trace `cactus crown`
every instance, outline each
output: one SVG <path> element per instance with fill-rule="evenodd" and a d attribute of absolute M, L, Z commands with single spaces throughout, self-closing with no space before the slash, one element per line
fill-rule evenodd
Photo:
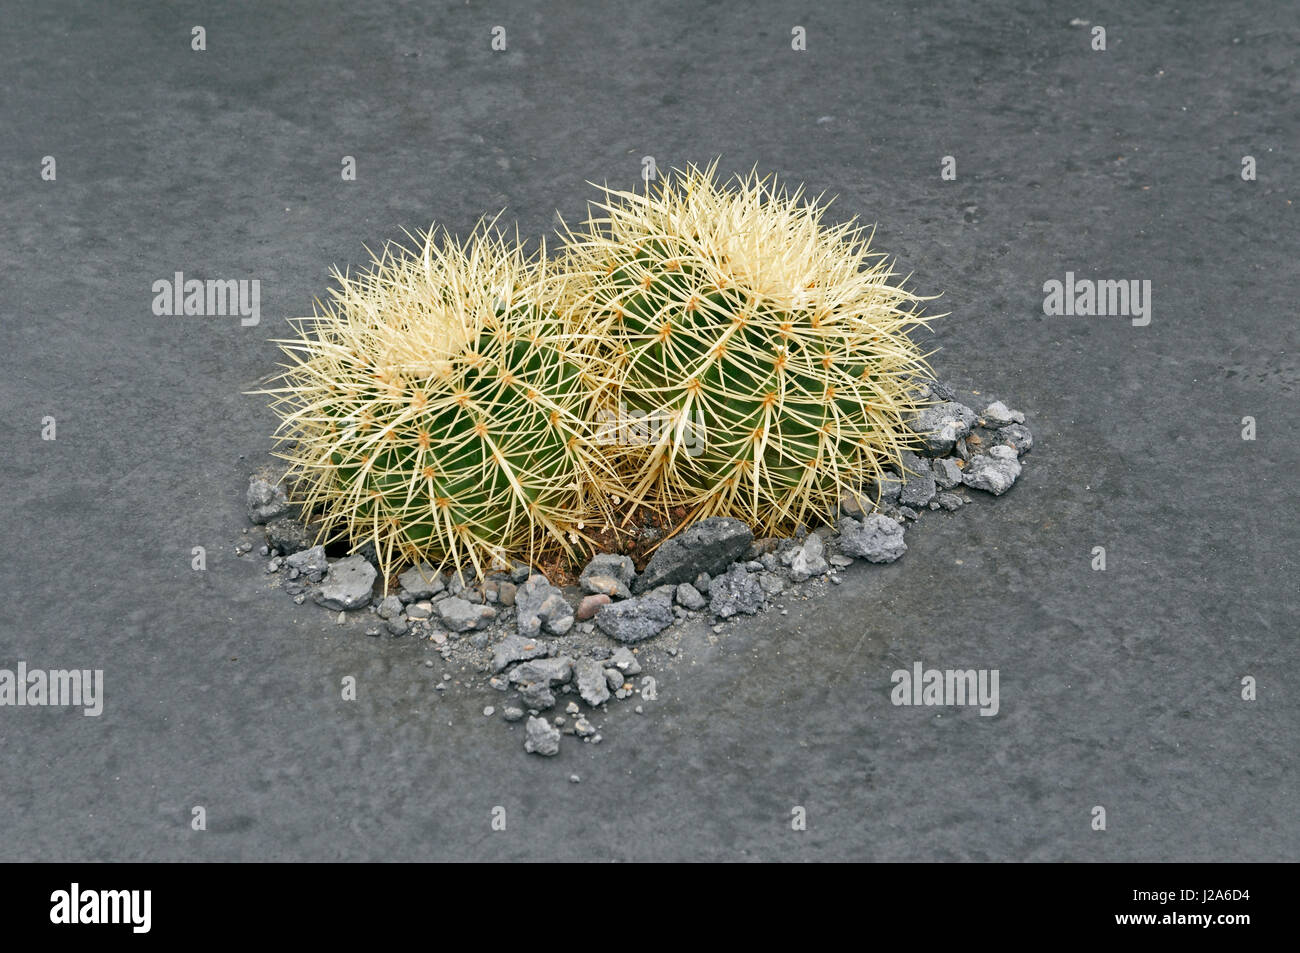
<path fill-rule="evenodd" d="M 534 561 L 547 551 L 571 547 L 586 509 L 585 434 L 595 387 L 589 368 L 547 302 L 554 296 L 555 277 L 548 272 L 544 250 L 532 258 L 487 223 L 462 244 L 432 229 L 417 237 L 419 251 L 388 245 L 367 270 L 354 277 L 335 271 L 329 302 L 295 323 L 299 338 L 278 341 L 291 362 L 283 367 L 282 385 L 266 389 L 282 422 L 276 439 L 300 480 L 304 510 L 318 512 L 328 535 L 349 539 L 356 548 L 372 542 L 385 577 L 404 561 L 471 562 L 480 573 L 522 555 Z"/>
<path fill-rule="evenodd" d="M 609 339 L 607 355 L 619 412 L 644 415 L 646 440 L 613 450 L 622 478 L 606 491 L 664 507 L 684 506 L 694 516 L 732 514 L 771 533 L 814 518 L 834 519 L 843 493 L 858 494 L 863 476 L 877 476 L 912 441 L 903 422 L 919 408 L 913 377 L 927 372 L 924 358 L 907 333 L 928 320 L 914 313 L 919 298 L 896 284 L 889 263 L 869 249 L 870 234 L 853 222 L 831 226 L 823 223 L 824 206 L 752 173 L 721 186 L 715 179 L 715 166 L 674 171 L 646 195 L 608 189 L 578 233 L 569 232 L 565 267 L 575 278 L 568 310 L 596 337 Z"/>

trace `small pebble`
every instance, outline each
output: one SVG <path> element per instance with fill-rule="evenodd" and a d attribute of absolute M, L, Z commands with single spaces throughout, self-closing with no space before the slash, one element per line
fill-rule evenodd
<path fill-rule="evenodd" d="M 492 706 L 486 706 L 483 710 L 483 715 L 486 717 L 491 717 L 495 712 L 495 708 Z"/>
<path fill-rule="evenodd" d="M 570 782 L 575 784 L 580 783 L 580 776 L 576 774 L 571 774 L 569 777 Z"/>

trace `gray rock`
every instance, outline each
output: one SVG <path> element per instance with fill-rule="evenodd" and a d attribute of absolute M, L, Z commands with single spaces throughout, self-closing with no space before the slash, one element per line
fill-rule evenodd
<path fill-rule="evenodd" d="M 585 717 L 579 717 L 574 721 L 573 728 L 574 734 L 579 737 L 586 738 L 595 734 L 595 729 Z M 570 780 L 575 783 L 579 780 L 578 775 L 571 775 Z"/>
<path fill-rule="evenodd" d="M 610 658 L 613 666 L 626 675 L 631 676 L 639 674 L 642 670 L 640 665 L 633 652 L 625 647 L 620 647 L 615 649 Z"/>
<path fill-rule="evenodd" d="M 900 506 L 896 514 L 901 518 L 914 521 L 918 518 L 918 514 L 916 510 L 906 506 Z"/>
<path fill-rule="evenodd" d="M 988 453 L 973 457 L 963 472 L 963 483 L 967 486 L 1000 495 L 1010 488 L 1021 473 L 1021 469 L 1016 448 L 999 444 L 991 448 Z"/>
<path fill-rule="evenodd" d="M 319 582 L 323 577 L 329 566 L 324 547 L 319 545 L 289 554 L 285 560 L 286 564 L 313 582 Z"/>
<path fill-rule="evenodd" d="M 286 556 L 307 549 L 312 546 L 319 527 L 315 525 L 310 528 L 297 519 L 287 516 L 279 516 L 266 523 L 266 532 L 268 547 Z"/>
<path fill-rule="evenodd" d="M 603 606 L 597 612 L 594 620 L 597 627 L 608 636 L 624 643 L 634 643 L 653 637 L 673 623 L 675 617 L 670 603 L 666 604 L 663 599 L 653 593 Z"/>
<path fill-rule="evenodd" d="M 607 687 L 610 692 L 620 690 L 625 682 L 625 677 L 617 668 L 608 668 L 604 670 Z"/>
<path fill-rule="evenodd" d="M 694 580 L 692 584 L 700 593 L 707 592 L 712 579 L 710 573 L 700 573 Z"/>
<path fill-rule="evenodd" d="M 587 593 L 596 593 L 605 592 L 614 595 L 604 588 L 587 588 L 587 580 L 593 577 L 606 577 L 614 580 L 630 589 L 636 577 L 635 567 L 631 558 L 623 555 L 609 554 L 597 554 L 580 573 L 579 582 Z"/>
<path fill-rule="evenodd" d="M 735 565 L 730 570 L 714 579 L 710 587 L 710 609 L 716 615 L 722 618 L 728 618 L 739 613 L 750 615 L 757 613 L 766 598 L 758 576 L 749 574 L 743 566 Z"/>
<path fill-rule="evenodd" d="M 351 610 L 365 607 L 370 604 L 374 582 L 377 574 L 373 566 L 360 555 L 356 554 L 330 564 L 324 582 L 315 597 L 316 603 L 332 610 Z"/>
<path fill-rule="evenodd" d="M 580 581 L 584 592 L 595 595 L 605 595 L 612 598 L 625 599 L 631 597 L 631 592 L 626 584 L 610 575 L 593 574 L 582 577 Z"/>
<path fill-rule="evenodd" d="M 402 615 L 403 604 L 399 598 L 395 595 L 387 595 L 380 603 L 378 607 L 378 615 L 383 619 L 387 620 Z"/>
<path fill-rule="evenodd" d="M 549 686 L 543 682 L 536 682 L 520 687 L 520 696 L 523 703 L 533 710 L 540 711 L 553 707 L 555 703 L 555 697 Z"/>
<path fill-rule="evenodd" d="M 590 706 L 595 707 L 607 701 L 611 695 L 601 662 L 588 658 L 577 660 L 574 666 L 574 672 L 580 697 Z"/>
<path fill-rule="evenodd" d="M 790 564 L 791 574 L 792 579 L 797 582 L 805 581 L 813 576 L 820 575 L 828 571 L 829 567 L 825 557 L 825 546 L 821 537 L 815 533 L 809 535 L 800 549 L 795 554 Z"/>
<path fill-rule="evenodd" d="M 901 456 L 901 461 L 906 471 L 903 475 L 903 483 L 898 501 L 901 506 L 920 507 L 925 505 L 934 497 L 936 490 L 936 479 L 927 461 L 910 452 L 904 451 Z"/>
<path fill-rule="evenodd" d="M 976 420 L 976 415 L 969 407 L 954 401 L 945 401 L 922 409 L 911 424 L 911 428 L 922 441 L 921 455 L 932 457 L 944 456 L 952 452 L 957 441 L 969 433 Z"/>
<path fill-rule="evenodd" d="M 902 489 L 902 480 L 900 476 L 891 470 L 884 470 L 879 479 L 866 481 L 863 485 L 862 492 L 867 501 L 871 501 L 878 505 L 885 505 L 898 502 Z"/>
<path fill-rule="evenodd" d="M 525 747 L 526 752 L 549 757 L 558 754 L 561 736 L 560 731 L 539 717 L 530 717 L 527 721 Z"/>
<path fill-rule="evenodd" d="M 1020 424 L 1011 424 L 994 432 L 994 444 L 1013 447 L 1020 457 L 1032 450 L 1033 442 L 1031 431 L 1026 427 Z"/>
<path fill-rule="evenodd" d="M 785 581 L 779 575 L 765 572 L 759 576 L 759 583 L 765 593 L 769 596 L 774 596 L 782 592 L 786 587 Z"/>
<path fill-rule="evenodd" d="M 843 518 L 839 523 L 840 539 L 840 548 L 849 555 L 875 563 L 889 563 L 901 557 L 907 549 L 904 539 L 904 528 L 897 522 L 880 514 L 872 514 L 860 522 L 851 518 Z"/>
<path fill-rule="evenodd" d="M 633 591 L 639 593 L 667 584 L 676 584 L 690 581 L 703 572 L 713 575 L 725 571 L 730 564 L 745 554 L 753 540 L 753 533 L 743 522 L 727 517 L 712 517 L 693 524 L 683 532 L 660 545 L 641 576 L 634 581 Z M 608 607 L 601 612 L 609 612 Z"/>
<path fill-rule="evenodd" d="M 531 639 L 512 633 L 500 641 L 493 649 L 493 672 L 500 672 L 515 662 L 552 656 L 554 649 L 553 644 L 537 639 Z"/>
<path fill-rule="evenodd" d="M 263 524 L 286 513 L 290 508 L 283 488 L 258 477 L 250 477 L 246 498 L 248 516 L 254 524 Z"/>
<path fill-rule="evenodd" d="M 574 609 L 565 599 L 562 591 L 551 585 L 542 574 L 534 574 L 518 589 L 515 599 L 519 632 L 526 637 L 535 637 L 544 629 L 554 635 L 563 635 L 573 626 L 575 617 Z"/>
<path fill-rule="evenodd" d="M 683 582 L 676 587 L 676 602 L 687 609 L 697 611 L 705 608 L 708 603 L 707 599 L 690 583 Z"/>
<path fill-rule="evenodd" d="M 953 511 L 958 509 L 966 502 L 961 496 L 954 493 L 946 492 L 939 495 L 937 499 L 938 506 L 947 511 Z"/>
<path fill-rule="evenodd" d="M 535 658 L 524 662 L 511 671 L 509 678 L 512 684 L 526 684 L 540 681 L 550 685 L 562 684 L 571 680 L 574 669 L 574 659 L 568 656 L 559 656 L 551 658 Z"/>
<path fill-rule="evenodd" d="M 932 470 L 936 487 L 946 490 L 961 485 L 962 470 L 957 464 L 956 459 L 945 457 L 932 460 Z"/>
<path fill-rule="evenodd" d="M 433 604 L 425 601 L 409 604 L 406 609 L 406 614 L 409 620 L 423 620 L 431 618 L 433 613 Z"/>
<path fill-rule="evenodd" d="M 573 659 L 563 656 L 557 658 L 535 659 L 524 662 L 510 672 L 509 681 L 519 689 L 521 697 L 528 707 L 539 710 L 548 709 L 556 703 L 552 689 L 555 685 L 566 683 L 573 677 Z"/>
<path fill-rule="evenodd" d="M 524 717 L 524 711 L 520 708 L 512 706 L 508 706 L 503 708 L 502 714 L 505 721 L 510 722 L 516 722 L 520 720 Z"/>
<path fill-rule="evenodd" d="M 995 401 L 987 406 L 981 415 L 986 426 L 992 429 L 999 429 L 1014 423 L 1023 424 L 1026 418 L 1022 412 L 1011 410 L 1001 401 Z"/>
<path fill-rule="evenodd" d="M 514 582 L 502 582 L 498 584 L 498 599 L 501 605 L 508 607 L 512 607 L 516 604 L 517 586 Z"/>
<path fill-rule="evenodd" d="M 463 632 L 483 628 L 498 614 L 492 606 L 476 605 L 458 597 L 450 597 L 438 602 L 437 609 L 444 626 L 455 632 Z"/>
<path fill-rule="evenodd" d="M 408 633 L 409 629 L 409 623 L 402 617 L 398 616 L 388 620 L 385 623 L 385 627 L 393 637 L 399 637 Z"/>
<path fill-rule="evenodd" d="M 442 574 L 425 562 L 408 569 L 399 575 L 399 583 L 402 589 L 410 595 L 412 601 L 429 599 L 445 590 L 446 586 L 446 581 Z"/>

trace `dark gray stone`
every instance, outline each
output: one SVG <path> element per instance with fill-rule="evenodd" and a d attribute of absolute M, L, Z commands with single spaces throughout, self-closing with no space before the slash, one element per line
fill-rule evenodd
<path fill-rule="evenodd" d="M 525 662 L 529 659 L 550 657 L 555 652 L 555 646 L 536 638 L 528 638 L 511 633 L 498 642 L 491 652 L 491 670 L 499 672 L 516 662 Z"/>
<path fill-rule="evenodd" d="M 482 628 L 495 618 L 497 613 L 493 607 L 482 605 L 476 605 L 458 597 L 450 597 L 437 602 L 437 610 L 444 625 L 455 632 L 465 632 Z"/>
<path fill-rule="evenodd" d="M 825 557 L 825 546 L 821 536 L 814 533 L 809 535 L 802 546 L 794 555 L 790 563 L 791 577 L 795 582 L 805 581 L 813 576 L 822 575 L 828 571 L 829 567 Z"/>
<path fill-rule="evenodd" d="M 258 477 L 250 477 L 246 498 L 248 517 L 254 524 L 263 524 L 288 512 L 289 504 L 283 488 Z"/>
<path fill-rule="evenodd" d="M 315 597 L 317 604 L 333 610 L 352 610 L 370 605 L 373 586 L 377 574 L 374 567 L 360 555 L 356 554 L 337 561 L 329 565 L 325 579 Z"/>
<path fill-rule="evenodd" d="M 957 441 L 969 433 L 976 420 L 976 415 L 969 407 L 954 401 L 945 401 L 922 409 L 911 424 L 911 429 L 921 440 L 921 455 L 932 457 L 943 456 L 952 452 Z"/>
<path fill-rule="evenodd" d="M 593 707 L 602 704 L 610 698 L 610 690 L 608 686 L 603 665 L 598 660 L 583 658 L 574 663 L 574 675 L 579 693 L 584 702 Z"/>
<path fill-rule="evenodd" d="M 687 609 L 697 611 L 703 609 L 708 603 L 707 599 L 690 583 L 683 582 L 676 587 L 676 602 Z"/>
<path fill-rule="evenodd" d="M 626 647 L 618 647 L 612 653 L 610 660 L 614 667 L 629 676 L 639 675 L 642 669 L 634 653 Z"/>
<path fill-rule="evenodd" d="M 986 491 L 996 496 L 1006 492 L 1015 482 L 1021 472 L 1021 466 L 1016 449 L 1010 446 L 998 445 L 989 449 L 988 453 L 975 456 L 970 460 L 963 472 L 963 483 L 972 488 Z"/>
<path fill-rule="evenodd" d="M 634 643 L 653 637 L 673 623 L 675 618 L 670 603 L 666 604 L 662 599 L 653 593 L 603 606 L 597 612 L 594 620 L 597 627 L 608 636 L 624 643 Z"/>
<path fill-rule="evenodd" d="M 530 717 L 527 721 L 525 747 L 526 752 L 549 757 L 558 754 L 561 736 L 560 731 L 543 719 L 536 717 Z"/>
<path fill-rule="evenodd" d="M 586 593 L 596 595 L 604 595 L 611 598 L 624 599 L 631 597 L 631 592 L 626 584 L 613 576 L 598 574 L 585 575 L 581 580 L 581 587 Z"/>
<path fill-rule="evenodd" d="M 753 540 L 753 533 L 743 522 L 727 517 L 713 517 L 696 523 L 681 533 L 660 545 L 641 576 L 634 581 L 633 591 L 639 593 L 664 585 L 691 581 L 702 572 L 712 575 L 725 571 L 730 564 L 745 554 Z"/>
<path fill-rule="evenodd" d="M 319 582 L 324 576 L 329 567 L 328 560 L 323 546 L 318 545 L 289 554 L 285 559 L 286 564 L 292 569 L 307 577 L 311 582 Z"/>
<path fill-rule="evenodd" d="M 399 575 L 399 583 L 402 589 L 411 596 L 411 601 L 429 599 L 445 590 L 446 586 L 446 580 L 443 575 L 426 562 L 408 569 Z"/>
<path fill-rule="evenodd" d="M 573 626 L 575 618 L 574 609 L 565 598 L 563 592 L 549 583 L 544 575 L 534 573 L 518 590 L 515 597 L 519 633 L 526 637 L 536 637 L 544 629 L 553 635 L 564 635 Z"/>
<path fill-rule="evenodd" d="M 906 552 L 903 526 L 896 521 L 880 514 L 872 514 L 860 522 L 851 518 L 842 519 L 839 525 L 841 550 L 849 555 L 875 563 L 887 563 L 896 560 Z"/>
<path fill-rule="evenodd" d="M 901 456 L 901 461 L 904 468 L 903 482 L 898 501 L 901 506 L 915 507 L 925 506 L 934 496 L 936 491 L 936 480 L 928 461 L 910 452 L 904 451 Z"/>
<path fill-rule="evenodd" d="M 989 404 L 981 414 L 983 425 L 992 429 L 998 429 L 1013 424 L 1022 424 L 1026 421 L 1023 412 L 1011 410 L 1001 401 L 996 401 Z"/>
<path fill-rule="evenodd" d="M 1021 424 L 1011 424 L 993 432 L 992 438 L 994 445 L 1001 445 L 1013 447 L 1020 457 L 1031 451 L 1034 443 L 1030 429 Z"/>
<path fill-rule="evenodd" d="M 306 549 L 312 546 L 317 534 L 318 526 L 308 527 L 297 519 L 289 516 L 282 516 L 270 520 L 266 525 L 267 545 L 273 550 L 287 556 Z"/>
<path fill-rule="evenodd" d="M 946 490 L 961 485 L 962 468 L 958 466 L 955 459 L 948 457 L 932 460 L 932 470 L 937 488 Z"/>
<path fill-rule="evenodd" d="M 635 565 L 629 556 L 615 554 L 597 554 L 580 573 L 579 582 L 588 593 L 603 593 L 615 595 L 604 588 L 587 588 L 587 580 L 592 577 L 607 577 L 615 580 L 630 589 L 636 578 Z"/>

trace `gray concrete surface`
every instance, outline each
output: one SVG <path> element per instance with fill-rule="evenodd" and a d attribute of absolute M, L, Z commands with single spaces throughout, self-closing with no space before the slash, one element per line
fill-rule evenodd
<path fill-rule="evenodd" d="M 107 708 L 100 719 L 56 709 L 0 708 L 0 860 L 467 859 L 1276 860 L 1297 859 L 1296 320 L 1297 8 L 1293 3 L 1063 4 L 1001 0 L 985 4 L 496 4 L 6 3 L 0 33 L 0 392 L 4 406 L 0 666 L 104 668 Z M 761 618 L 714 646 L 702 631 L 643 719 L 622 708 L 598 749 L 570 744 L 554 761 L 523 756 L 521 731 L 481 717 L 482 696 L 434 699 L 424 644 L 366 638 L 267 590 L 260 562 L 234 559 L 246 475 L 275 421 L 250 390 L 278 360 L 273 339 L 326 288 L 327 269 L 434 219 L 464 233 L 480 212 L 505 206 L 528 235 L 581 215 L 589 178 L 631 187 L 647 154 L 664 167 L 721 154 L 728 170 L 769 169 L 837 196 L 836 214 L 878 221 L 877 242 L 934 302 L 936 367 L 1027 412 L 1038 443 L 1018 486 L 955 515 L 926 514 L 897 565 L 853 569 L 833 596 Z M 891 706 L 890 672 L 914 663 L 1000 669 L 1001 714 Z M 153 316 L 151 284 L 180 270 L 193 277 L 260 278 L 262 322 Z M 1042 283 L 1065 274 L 1153 281 L 1154 319 L 1044 317 Z M 1107 27 L 1108 50 L 1094 53 L 1075 16 Z M 358 677 L 359 701 L 339 702 L 339 680 Z M 194 545 L 209 548 L 208 572 L 190 570 Z M 789 830 L 792 806 L 807 807 L 808 831 Z M 358 181 L 340 180 L 341 156 L 357 157 Z M 207 28 L 207 52 L 190 51 L 192 25 Z M 190 830 L 191 806 L 207 808 L 208 831 Z M 958 181 L 939 180 L 943 155 L 957 158 Z M 794 24 L 807 27 L 808 51 L 789 49 Z M 492 26 L 506 26 L 508 51 L 490 50 Z M 1258 181 L 1241 181 L 1242 156 L 1256 156 Z M 1242 416 L 1258 418 L 1258 440 L 1240 439 Z M 1108 571 L 1089 570 L 1095 545 L 1107 547 Z M 1107 808 L 1107 831 L 1089 829 L 1093 805 Z M 40 180 L 42 156 L 56 156 L 57 181 Z M 43 416 L 57 418 L 57 441 L 39 439 Z M 1258 679 L 1257 701 L 1239 698 L 1244 675 Z M 495 805 L 507 808 L 507 832 L 489 829 Z"/>

